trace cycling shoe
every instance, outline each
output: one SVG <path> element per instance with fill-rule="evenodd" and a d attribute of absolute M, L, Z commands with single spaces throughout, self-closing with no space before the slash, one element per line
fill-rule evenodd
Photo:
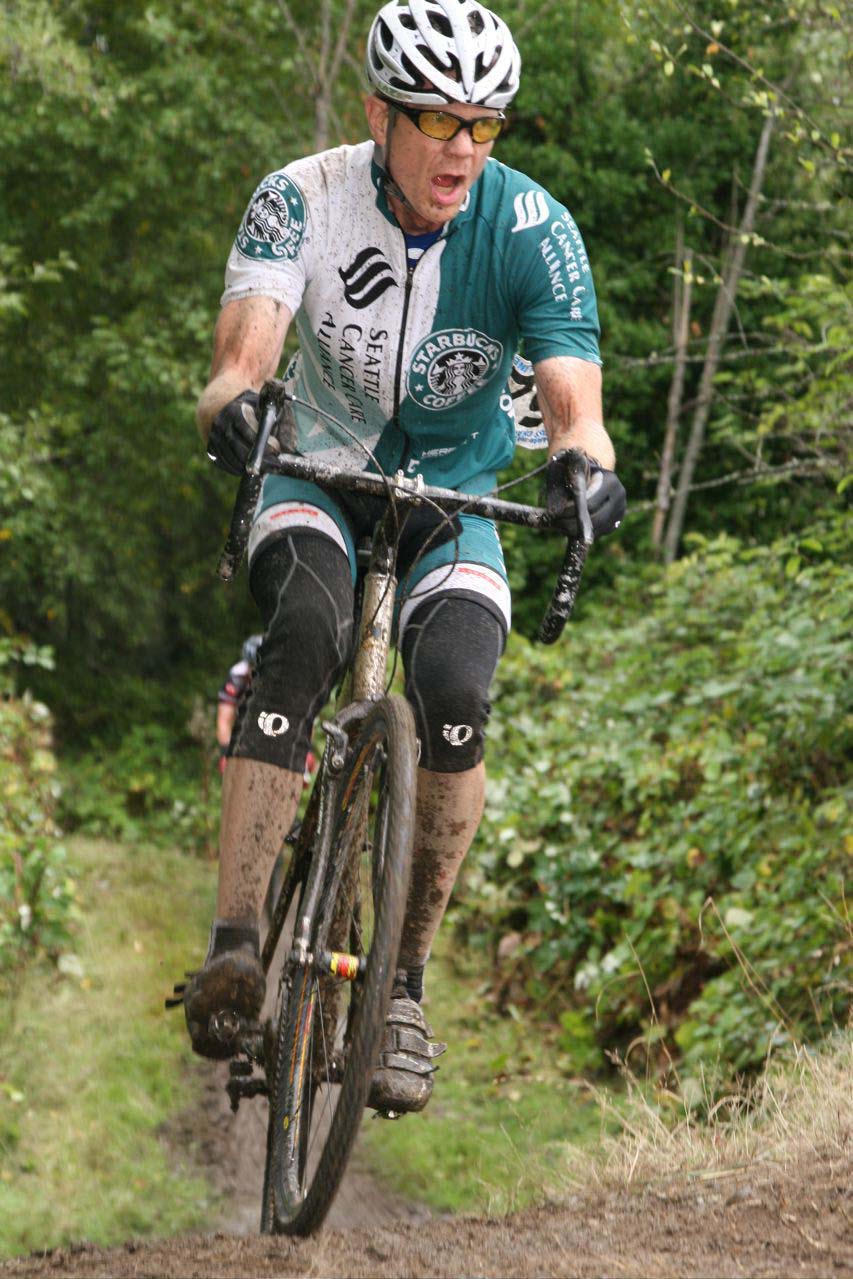
<path fill-rule="evenodd" d="M 377 1067 L 374 1074 L 367 1103 L 368 1107 L 387 1115 L 398 1115 L 422 1110 L 430 1099 L 436 1067 L 432 1061 L 446 1050 L 447 1044 L 432 1041 L 432 1031 L 419 1004 L 410 998 L 404 985 L 398 982 L 394 988 L 386 1020 L 384 1036 Z"/>
<path fill-rule="evenodd" d="M 183 995 L 184 1010 L 193 1050 L 203 1056 L 216 1059 L 228 1058 L 238 1051 L 241 1036 L 258 1021 L 265 994 L 265 978 L 260 961 L 257 929 L 215 922 L 212 930 L 210 946 L 203 967 L 189 977 Z"/>

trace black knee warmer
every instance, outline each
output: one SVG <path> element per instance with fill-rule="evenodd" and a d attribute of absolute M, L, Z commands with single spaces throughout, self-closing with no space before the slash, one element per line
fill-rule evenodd
<path fill-rule="evenodd" d="M 406 673 L 406 694 L 414 710 L 421 746 L 420 765 L 432 771 L 454 773 L 472 768 L 483 758 L 485 729 L 490 710 L 488 690 L 505 643 L 504 625 L 488 607 L 464 598 L 447 596 L 427 601 L 412 615 L 403 635 L 402 652 Z"/>
<path fill-rule="evenodd" d="M 329 539 L 312 533 L 294 532 L 261 549 L 253 561 L 249 584 L 264 621 L 264 639 L 249 695 L 242 708 L 232 738 L 231 753 L 301 772 L 304 768 L 313 722 L 345 669 L 352 642 L 353 589 L 347 556 Z"/>

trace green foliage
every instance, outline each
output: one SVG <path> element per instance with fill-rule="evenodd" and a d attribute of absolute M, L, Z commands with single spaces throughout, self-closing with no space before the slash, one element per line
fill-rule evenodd
<path fill-rule="evenodd" d="M 62 764 L 68 780 L 62 792 L 59 815 L 65 830 L 125 840 L 142 839 L 178 847 L 190 852 L 209 851 L 218 811 L 219 781 L 212 764 L 213 723 L 209 745 L 197 746 L 167 727 L 155 724 L 134 726 L 116 745 L 94 742 L 88 752 L 66 756 Z"/>
<path fill-rule="evenodd" d="M 32 962 L 0 996 L 0 1258 L 86 1241 L 117 1244 L 131 1238 L 185 1233 L 210 1223 L 217 1193 L 203 1178 L 186 1142 L 170 1143 L 171 1123 L 202 1105 L 203 1073 L 193 1065 L 183 1017 L 162 1007 L 172 981 L 200 956 L 212 902 L 211 867 L 177 852 L 137 845 L 114 846 L 75 839 L 68 846 L 78 872 L 79 904 L 87 925 L 78 930 L 74 955 L 58 967 Z"/>
<path fill-rule="evenodd" d="M 639 1038 L 657 1060 L 676 1058 L 689 1075 L 720 1060 L 724 1072 L 754 1067 L 774 1042 L 817 1036 L 843 1018 L 850 992 L 851 925 L 844 900 L 844 875 L 851 849 L 842 764 L 852 725 L 846 667 L 849 650 L 849 528 L 835 521 L 767 548 L 744 547 L 728 537 L 703 542 L 671 571 L 632 584 L 622 580 L 611 607 L 593 606 L 556 652 L 513 640 L 498 672 L 490 737 L 488 812 L 457 905 L 458 926 L 474 945 L 496 947 L 511 930 L 522 936 L 511 961 L 516 997 L 557 1015 L 576 1010 L 595 1017 L 600 1048 L 618 1049 Z"/>
<path fill-rule="evenodd" d="M 6 358 L 0 367 L 0 632 L 24 634 L 57 652 L 58 670 L 34 672 L 33 691 L 54 709 L 62 741 L 112 736 L 127 719 L 168 721 L 179 733 L 195 692 L 212 688 L 256 615 L 243 585 L 225 592 L 213 574 L 235 486 L 208 465 L 193 428 L 193 403 L 205 379 L 225 257 L 245 203 L 261 174 L 314 149 L 319 125 L 313 86 L 327 40 L 319 11 L 301 0 L 291 4 L 298 40 L 274 5 L 230 0 L 205 10 L 194 1 L 10 0 L 0 32 L 0 325 Z M 832 466 L 841 458 L 845 401 L 841 362 L 850 324 L 839 302 L 845 208 L 836 187 L 843 158 L 835 102 L 843 59 L 839 21 L 789 4 L 768 24 L 764 6 L 741 2 L 719 14 L 699 5 L 688 21 L 674 6 L 522 5 L 512 1 L 501 9 L 517 30 L 525 61 L 522 88 L 496 155 L 547 184 L 574 212 L 589 244 L 604 324 L 605 410 L 634 509 L 653 491 L 671 368 L 671 274 L 678 207 L 707 210 L 686 220 L 687 244 L 697 265 L 687 400 L 694 394 L 728 225 L 741 203 L 770 80 L 785 81 L 791 102 L 772 161 L 749 266 L 773 288 L 742 289 L 738 339 L 708 432 L 714 444 L 698 480 L 743 467 L 743 450 L 776 464 L 822 457 L 830 417 Z M 734 486 L 691 498 L 690 525 L 701 532 L 749 534 L 756 507 L 768 536 L 810 520 L 812 507 L 790 486 L 759 491 L 751 505 Z M 329 105 L 330 143 L 366 136 L 355 89 L 372 2 L 358 0 L 351 41 Z M 523 627 L 532 630 L 555 558 L 542 539 L 512 537 L 510 565 Z M 621 539 L 591 567 L 590 587 L 608 591 L 624 556 L 638 561 L 645 552 L 642 516 L 633 515 Z M 833 502 L 834 471 L 820 501 Z"/>
<path fill-rule="evenodd" d="M 0 696 L 0 910 L 0 979 L 39 953 L 55 959 L 68 944 L 75 911 L 75 886 L 53 814 L 60 791 L 52 746 L 51 717 L 47 708 L 27 694 L 22 697 Z M 24 650 L 30 658 L 45 660 L 44 655 Z M 0 644 L 0 672 L 2 676 L 4 652 Z"/>

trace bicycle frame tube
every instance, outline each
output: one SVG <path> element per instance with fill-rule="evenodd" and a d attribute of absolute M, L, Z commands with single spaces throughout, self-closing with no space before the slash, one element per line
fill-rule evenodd
<path fill-rule="evenodd" d="M 374 534 L 370 563 L 364 582 L 357 650 L 353 664 L 352 696 L 354 701 L 374 701 L 383 696 L 385 688 L 387 658 L 390 646 L 397 581 L 394 572 L 394 558 L 386 536 L 385 521 L 382 521 Z"/>

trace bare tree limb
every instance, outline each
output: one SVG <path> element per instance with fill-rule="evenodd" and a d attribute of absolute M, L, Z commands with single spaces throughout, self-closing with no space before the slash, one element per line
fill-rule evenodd
<path fill-rule="evenodd" d="M 835 150 L 824 137 L 822 129 L 795 100 L 790 97 L 783 87 L 765 77 L 761 71 L 720 40 L 719 36 L 715 36 L 700 26 L 685 7 L 676 2 L 675 7 L 685 20 L 699 36 L 709 43 L 713 41 L 726 56 L 742 69 L 748 72 L 751 78 L 762 84 L 769 92 L 775 95 L 791 109 L 797 117 L 807 122 L 819 135 L 819 141 L 826 149 Z M 787 79 L 788 84 L 792 77 L 790 73 Z"/>
<path fill-rule="evenodd" d="M 669 517 L 664 545 L 664 557 L 667 564 L 674 560 L 681 538 L 693 475 L 703 446 L 705 431 L 713 399 L 713 381 L 717 371 L 735 301 L 747 245 L 750 239 L 760 192 L 767 164 L 770 142 L 777 118 L 774 113 L 765 118 L 755 155 L 748 195 L 737 234 L 733 240 L 722 283 L 717 293 L 711 325 L 705 363 L 702 370 L 697 405 L 692 421 L 690 434 L 681 467 L 676 494 Z"/>
<path fill-rule="evenodd" d="M 675 355 L 675 365 L 668 398 L 667 416 L 656 497 L 656 506 L 651 535 L 652 546 L 658 551 L 661 547 L 667 513 L 670 505 L 671 480 L 674 467 L 678 424 L 681 416 L 688 340 L 692 278 L 689 261 L 685 258 L 683 218 L 678 216 L 673 293 L 673 336 Z"/>
<path fill-rule="evenodd" d="M 824 474 L 838 465 L 830 459 L 815 458 L 808 460 L 797 460 L 774 467 L 758 466 L 691 485 L 690 492 L 697 492 L 716 488 L 731 484 L 745 485 L 768 479 L 785 479 L 805 477 Z M 656 509 L 657 498 L 638 502 L 629 502 L 628 516 Z"/>
<path fill-rule="evenodd" d="M 312 53 L 301 28 L 296 22 L 286 0 L 275 0 L 291 33 L 294 37 L 300 55 L 303 59 L 309 72 L 313 77 L 317 77 L 318 69 L 316 60 Z"/>

